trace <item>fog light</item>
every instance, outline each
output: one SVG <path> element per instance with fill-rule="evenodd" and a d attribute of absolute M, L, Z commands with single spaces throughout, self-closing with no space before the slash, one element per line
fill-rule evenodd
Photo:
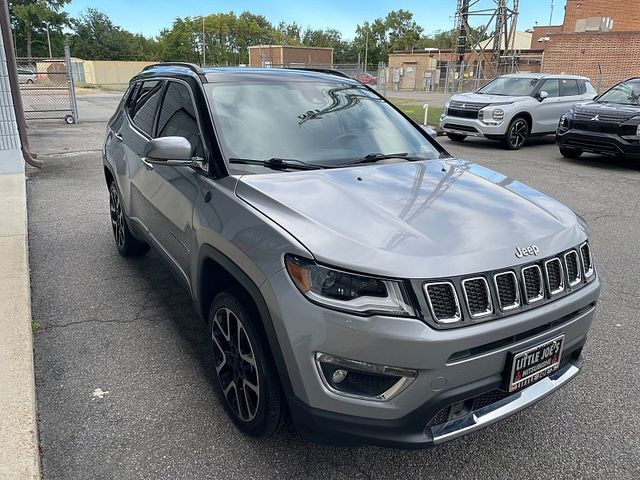
<path fill-rule="evenodd" d="M 340 369 L 338 369 L 334 371 L 332 375 L 332 379 L 333 383 L 338 384 L 342 383 L 346 378 L 348 373 L 346 370 Z"/>
<path fill-rule="evenodd" d="M 315 359 L 319 374 L 325 386 L 332 392 L 337 394 L 379 401 L 386 401 L 393 397 L 403 390 L 418 376 L 415 370 L 385 366 L 341 358 L 317 352 Z"/>

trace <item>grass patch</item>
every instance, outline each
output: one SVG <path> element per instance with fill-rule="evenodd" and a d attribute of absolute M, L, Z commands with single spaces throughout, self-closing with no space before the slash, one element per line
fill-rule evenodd
<path fill-rule="evenodd" d="M 43 327 L 41 323 L 34 321 L 31 322 L 32 332 L 34 333 L 38 332 Z"/>
<path fill-rule="evenodd" d="M 420 124 L 422 124 L 424 120 L 424 111 L 423 107 L 424 103 L 418 103 L 413 99 L 392 98 L 387 100 L 389 100 L 415 121 Z M 429 125 L 438 125 L 442 111 L 442 107 L 439 107 L 430 105 L 428 111 L 428 116 L 427 121 Z"/>

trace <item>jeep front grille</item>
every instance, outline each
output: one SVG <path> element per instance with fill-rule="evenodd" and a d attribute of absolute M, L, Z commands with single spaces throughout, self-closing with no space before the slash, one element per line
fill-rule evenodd
<path fill-rule="evenodd" d="M 541 259 L 533 258 L 527 263 L 500 270 L 479 272 L 473 275 L 425 280 L 413 280 L 416 290 L 423 290 L 426 301 L 423 311 L 428 312 L 424 317 L 434 328 L 453 328 L 471 324 L 479 320 L 486 321 L 505 317 L 543 305 L 569 294 L 590 282 L 595 275 L 595 271 L 588 243 L 586 242 L 578 246 Z"/>
<path fill-rule="evenodd" d="M 564 255 L 566 269 L 569 286 L 573 287 L 581 282 L 582 276 L 577 252 L 573 250 Z"/>
<path fill-rule="evenodd" d="M 497 292 L 498 299 L 501 310 L 506 311 L 516 308 L 520 305 L 519 287 L 516 275 L 512 271 L 508 271 L 494 275 L 494 280 Z"/>
<path fill-rule="evenodd" d="M 461 313 L 458 298 L 454 287 L 451 282 L 438 282 L 426 284 L 424 288 L 431 312 L 436 322 L 441 323 L 449 323 L 458 322 L 461 318 Z"/>
<path fill-rule="evenodd" d="M 466 279 L 462 281 L 464 295 L 472 318 L 481 318 L 491 314 L 493 310 L 490 290 L 487 282 L 484 277 L 473 277 L 475 278 Z"/>
<path fill-rule="evenodd" d="M 528 304 L 534 303 L 544 298 L 544 286 L 542 272 L 538 265 L 531 265 L 522 269 L 522 277 L 525 294 L 525 299 Z"/>
<path fill-rule="evenodd" d="M 562 264 L 558 258 L 554 258 L 545 262 L 545 269 L 546 277 L 549 289 L 549 293 L 552 295 L 556 295 L 564 290 L 564 282 Z"/>

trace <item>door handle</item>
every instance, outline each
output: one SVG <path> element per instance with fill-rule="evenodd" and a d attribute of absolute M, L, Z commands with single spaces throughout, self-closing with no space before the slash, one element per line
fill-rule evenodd
<path fill-rule="evenodd" d="M 154 168 L 153 164 L 148 161 L 143 157 L 142 156 L 141 160 L 147 170 L 153 170 Z"/>
<path fill-rule="evenodd" d="M 123 135 L 117 132 L 115 134 L 114 132 L 114 136 L 118 141 L 122 142 L 123 140 Z"/>

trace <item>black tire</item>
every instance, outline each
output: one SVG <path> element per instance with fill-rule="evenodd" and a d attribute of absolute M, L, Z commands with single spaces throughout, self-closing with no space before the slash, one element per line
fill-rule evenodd
<path fill-rule="evenodd" d="M 563 157 L 571 159 L 577 159 L 582 155 L 583 151 L 578 149 L 564 147 L 560 146 L 559 149 L 560 152 Z"/>
<path fill-rule="evenodd" d="M 277 371 L 257 312 L 253 305 L 241 300 L 247 296 L 239 289 L 232 288 L 221 292 L 214 297 L 210 310 L 208 322 L 209 342 L 213 357 L 215 374 L 225 410 L 238 429 L 248 435 L 258 438 L 268 437 L 277 431 L 286 421 L 286 403 L 284 399 Z"/>
<path fill-rule="evenodd" d="M 459 134 L 455 133 L 447 133 L 447 137 L 451 140 L 455 142 L 461 142 L 465 140 L 466 136 L 466 135 Z"/>
<path fill-rule="evenodd" d="M 117 249 L 120 255 L 127 257 L 140 256 L 145 254 L 149 250 L 149 246 L 145 243 L 140 241 L 133 236 L 128 226 L 124 210 L 122 206 L 121 198 L 115 182 L 112 182 L 109 187 L 110 199 L 110 218 L 115 241 Z"/>
<path fill-rule="evenodd" d="M 517 150 L 521 148 L 527 140 L 530 130 L 530 126 L 527 120 L 523 117 L 516 117 L 510 123 L 505 135 L 502 140 L 502 143 L 505 148 L 509 150 Z"/>

